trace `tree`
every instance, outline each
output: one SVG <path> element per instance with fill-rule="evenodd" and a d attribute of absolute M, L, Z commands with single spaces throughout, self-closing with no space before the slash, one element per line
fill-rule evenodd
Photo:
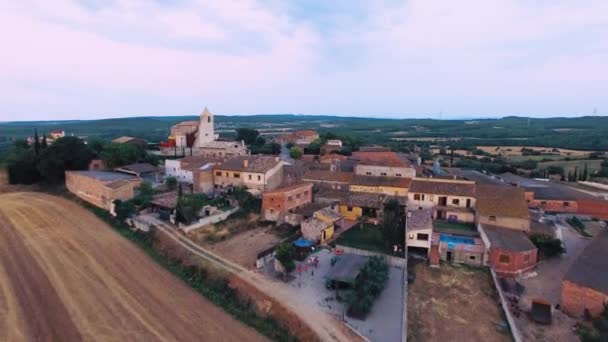
<path fill-rule="evenodd" d="M 573 175 L 573 180 L 575 183 L 578 179 L 578 167 L 575 166 L 575 167 Z"/>
<path fill-rule="evenodd" d="M 21 144 L 15 144 L 13 148 L 9 152 L 6 158 L 6 162 L 8 175 L 9 184 L 33 184 L 38 182 L 42 179 L 37 167 L 38 159 L 35 155 L 32 149 L 30 149 L 28 145 L 25 149 Z"/>
<path fill-rule="evenodd" d="M 43 134 L 41 138 L 41 149 L 46 149 L 48 146 L 47 139 L 47 135 L 45 134 Z"/>
<path fill-rule="evenodd" d="M 149 182 L 143 181 L 139 186 L 135 188 L 136 195 L 133 199 L 134 203 L 143 207 L 147 207 L 152 200 L 154 194 L 154 190 Z"/>
<path fill-rule="evenodd" d="M 584 165 L 584 169 L 581 175 L 581 179 L 579 180 L 583 181 L 586 181 L 588 178 L 588 167 L 586 162 Z"/>
<path fill-rule="evenodd" d="M 35 129 L 34 140 L 33 147 L 34 145 L 34 152 L 36 156 L 38 156 L 40 152 L 40 143 L 38 135 L 37 129 Z"/>
<path fill-rule="evenodd" d="M 290 154 L 291 158 L 296 159 L 300 159 L 302 156 L 302 151 L 299 147 L 295 146 L 294 146 L 289 149 Z"/>
<path fill-rule="evenodd" d="M 306 151 L 310 154 L 316 154 L 316 155 L 320 154 L 320 151 L 322 143 L 321 139 L 315 139 L 307 146 Z"/>
<path fill-rule="evenodd" d="M 100 154 L 101 159 L 102 159 L 107 167 L 112 168 L 139 162 L 146 162 L 148 158 L 146 151 L 140 146 L 132 144 L 127 144 L 111 143 L 103 148 Z"/>
<path fill-rule="evenodd" d="M 176 217 L 178 221 L 186 224 L 190 224 L 198 218 L 199 213 L 208 200 L 204 194 L 187 194 L 189 195 L 184 195 L 178 198 L 176 210 Z"/>
<path fill-rule="evenodd" d="M 97 156 L 99 156 L 103 150 L 105 146 L 104 141 L 98 138 L 92 138 L 87 141 L 87 145 L 95 152 Z"/>
<path fill-rule="evenodd" d="M 135 206 L 132 201 L 126 200 L 128 201 L 115 200 L 114 203 L 114 211 L 116 215 L 116 216 L 120 221 L 124 221 L 127 218 L 134 214 L 136 210 Z"/>
<path fill-rule="evenodd" d="M 292 272 L 295 268 L 294 257 L 295 259 L 295 249 L 291 243 L 283 242 L 277 246 L 275 252 L 275 256 L 277 260 L 279 260 L 285 269 L 286 273 Z"/>
<path fill-rule="evenodd" d="M 383 238 L 389 248 L 395 245 L 403 245 L 405 240 L 404 221 L 403 222 L 404 214 L 398 201 L 394 199 L 386 201 L 383 208 L 382 229 Z"/>
<path fill-rule="evenodd" d="M 530 235 L 530 239 L 534 245 L 538 248 L 541 254 L 546 257 L 549 258 L 560 255 L 565 253 L 565 249 L 562 244 L 562 241 L 547 234 L 539 233 Z"/>
<path fill-rule="evenodd" d="M 65 175 L 65 171 L 70 170 L 86 170 L 94 156 L 94 154 L 82 140 L 76 137 L 63 137 L 55 140 L 53 144 L 41 152 L 38 164 L 38 170 L 43 178 L 49 183 L 58 183 L 63 182 Z"/>
<path fill-rule="evenodd" d="M 177 184 L 177 180 L 176 177 L 170 176 L 165 179 L 165 184 L 166 184 L 168 188 L 172 190 L 176 188 Z"/>
<path fill-rule="evenodd" d="M 349 295 L 348 300 L 349 306 L 348 311 L 349 315 L 362 318 L 366 316 L 372 308 L 374 300 L 380 296 L 386 285 L 389 275 L 389 269 L 388 264 L 384 258 L 379 256 L 371 256 L 368 260 L 361 268 L 357 277 L 354 282 L 352 291 Z"/>
<path fill-rule="evenodd" d="M 236 131 L 237 134 L 236 139 L 240 141 L 241 140 L 245 141 L 246 144 L 249 145 L 254 143 L 259 135 L 259 133 L 257 130 L 250 128 L 237 128 Z"/>

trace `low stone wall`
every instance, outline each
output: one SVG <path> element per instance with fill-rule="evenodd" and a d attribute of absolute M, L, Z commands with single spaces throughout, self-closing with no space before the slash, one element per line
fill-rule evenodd
<path fill-rule="evenodd" d="M 508 303 L 498 281 L 498 278 L 495 271 L 491 267 L 490 269 L 491 273 L 494 283 L 497 293 L 498 292 L 501 304 L 502 307 L 508 322 L 513 339 L 516 342 L 522 342 L 523 339 L 518 327 L 516 326 L 515 321 L 510 310 L 509 311 Z"/>
<path fill-rule="evenodd" d="M 198 229 L 207 225 L 217 223 L 221 221 L 225 220 L 232 214 L 239 210 L 238 207 L 218 214 L 209 216 L 201 218 L 198 222 L 188 225 L 179 224 L 179 229 L 186 233 L 187 233 L 193 230 Z"/>
<path fill-rule="evenodd" d="M 341 250 L 347 253 L 366 256 L 378 256 L 385 257 L 389 265 L 406 269 L 406 259 L 392 256 L 376 252 L 365 250 L 347 246 L 341 245 L 336 245 L 336 249 Z"/>
<path fill-rule="evenodd" d="M 604 190 L 608 190 L 608 185 L 600 183 L 588 181 L 578 181 L 577 183 L 588 186 L 598 189 Z"/>

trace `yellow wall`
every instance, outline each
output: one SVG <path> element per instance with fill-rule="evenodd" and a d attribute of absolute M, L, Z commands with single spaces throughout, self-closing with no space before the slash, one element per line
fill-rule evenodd
<path fill-rule="evenodd" d="M 321 235 L 321 242 L 323 242 L 329 239 L 333 236 L 334 232 L 334 226 L 333 224 L 324 230 L 325 234 L 325 238 L 323 240 L 323 232 Z"/>
<path fill-rule="evenodd" d="M 341 215 L 342 215 L 347 219 L 352 220 L 356 220 L 360 217 L 362 216 L 362 208 L 360 207 L 352 207 L 352 211 L 348 211 L 348 206 L 346 205 L 342 205 L 341 203 L 339 210 Z"/>

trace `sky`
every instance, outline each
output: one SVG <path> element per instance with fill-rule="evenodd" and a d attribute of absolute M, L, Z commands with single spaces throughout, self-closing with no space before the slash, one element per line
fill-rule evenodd
<path fill-rule="evenodd" d="M 220 0 L 21 0 L 0 2 L 0 121 L 31 120 L 90 119 L 113 117 L 199 114 L 206 105 L 214 114 L 235 115 L 292 113 L 405 118 L 442 118 L 495 117 L 514 115 L 541 117 L 554 116 L 608 115 L 608 0 L 388 0 L 292 0 Z"/>

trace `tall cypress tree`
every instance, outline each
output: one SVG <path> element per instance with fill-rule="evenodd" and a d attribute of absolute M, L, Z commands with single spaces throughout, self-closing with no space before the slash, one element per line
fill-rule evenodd
<path fill-rule="evenodd" d="M 34 151 L 36 156 L 38 156 L 40 151 L 40 143 L 37 131 L 37 129 L 35 129 L 34 140 Z"/>
<path fill-rule="evenodd" d="M 584 169 L 582 174 L 581 177 L 581 181 L 586 181 L 588 177 L 588 170 L 587 163 L 584 164 Z"/>
<path fill-rule="evenodd" d="M 46 149 L 48 147 L 47 142 L 47 135 L 45 134 L 43 134 L 41 138 L 41 147 L 42 149 Z"/>
<path fill-rule="evenodd" d="M 575 183 L 578 179 L 578 169 L 579 168 L 575 167 L 573 176 L 573 180 Z"/>

